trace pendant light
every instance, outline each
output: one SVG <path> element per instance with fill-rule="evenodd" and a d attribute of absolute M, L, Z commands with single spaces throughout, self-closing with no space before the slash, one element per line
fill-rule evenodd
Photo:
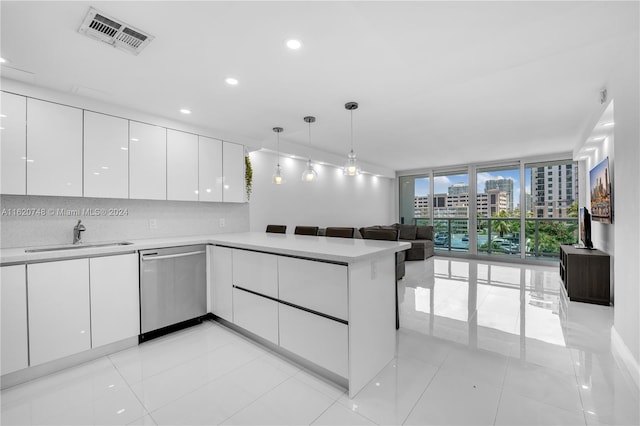
<path fill-rule="evenodd" d="M 349 102 L 345 104 L 345 109 L 347 109 L 351 114 L 350 137 L 351 141 L 351 148 L 349 153 L 348 158 L 343 170 L 343 174 L 347 176 L 355 176 L 360 174 L 361 172 L 360 168 L 357 162 L 356 156 L 353 149 L 353 110 L 358 108 L 358 102 Z"/>
<path fill-rule="evenodd" d="M 304 182 L 313 182 L 317 177 L 317 173 L 313 167 L 311 162 L 311 158 L 309 157 L 306 167 L 302 174 L 301 179 Z M 311 116 L 304 117 L 304 121 L 309 124 L 309 146 L 311 146 L 311 123 L 315 122 L 315 117 Z"/>
<path fill-rule="evenodd" d="M 281 172 L 281 167 L 279 161 L 280 161 L 279 142 L 279 134 L 283 131 L 283 127 L 274 127 L 273 130 L 276 134 L 277 140 L 277 164 L 275 172 L 272 178 L 272 182 L 277 185 L 283 184 L 284 180 L 284 179 Z"/>

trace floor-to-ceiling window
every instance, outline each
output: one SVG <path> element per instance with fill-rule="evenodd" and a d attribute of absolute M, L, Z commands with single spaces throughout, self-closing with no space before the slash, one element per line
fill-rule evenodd
<path fill-rule="evenodd" d="M 420 175 L 422 176 L 406 176 L 400 177 L 400 223 L 406 224 L 431 225 L 430 214 L 429 198 L 430 190 L 430 180 L 429 176 Z"/>
<path fill-rule="evenodd" d="M 444 173 L 434 173 L 434 188 L 432 197 L 433 203 L 433 223 L 435 234 L 434 241 L 435 249 L 458 252 L 468 252 L 469 248 L 469 201 L 470 197 L 468 173 L 464 170 Z"/>
<path fill-rule="evenodd" d="M 453 170 L 430 170 L 416 175 L 399 177 L 400 221 L 406 224 L 432 224 L 434 228 L 434 244 L 437 252 L 464 253 L 511 258 L 550 260 L 558 259 L 560 244 L 575 244 L 578 240 L 578 164 L 571 160 L 536 162 L 515 160 L 497 165 L 483 164 L 457 168 Z"/>
<path fill-rule="evenodd" d="M 526 190 L 526 220 L 525 225 L 526 247 L 526 256 L 536 258 L 557 258 L 559 254 L 559 245 L 564 244 L 573 244 L 578 241 L 578 167 L 576 162 L 568 160 L 564 161 L 533 163 L 525 164 Z"/>
<path fill-rule="evenodd" d="M 477 223 L 477 254 L 485 254 L 516 257 L 520 257 L 520 230 L 521 226 L 520 215 L 520 172 L 519 164 L 508 166 L 476 168 L 476 201 Z"/>

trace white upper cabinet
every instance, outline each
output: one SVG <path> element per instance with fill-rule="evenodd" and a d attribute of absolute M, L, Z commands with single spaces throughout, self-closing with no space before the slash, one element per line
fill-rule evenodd
<path fill-rule="evenodd" d="M 219 202 L 223 201 L 222 188 L 222 141 L 210 138 L 199 136 L 199 201 L 208 201 Z"/>
<path fill-rule="evenodd" d="M 167 200 L 198 201 L 199 190 L 198 181 L 198 154 L 199 144 L 197 135 L 168 129 L 167 132 Z"/>
<path fill-rule="evenodd" d="M 223 142 L 223 202 L 241 202 L 245 201 L 244 154 L 244 147 L 233 143 Z"/>
<path fill-rule="evenodd" d="M 0 104 L 1 106 L 1 151 L 0 155 L 1 163 L 0 167 L 1 177 L 1 188 L 0 192 L 3 194 L 11 194 L 26 195 L 26 189 L 26 101 L 25 97 L 3 92 L 1 92 Z"/>
<path fill-rule="evenodd" d="M 155 126 L 133 121 L 130 121 L 129 166 L 129 199 L 149 199 L 166 200 L 166 128 Z"/>
<path fill-rule="evenodd" d="M 82 164 L 83 110 L 75 108 L 28 98 L 27 103 L 27 195 L 82 196 Z"/>
<path fill-rule="evenodd" d="M 129 171 L 128 156 L 128 120 L 107 115 L 84 111 L 84 197 L 116 198 L 128 198 L 128 175 Z"/>

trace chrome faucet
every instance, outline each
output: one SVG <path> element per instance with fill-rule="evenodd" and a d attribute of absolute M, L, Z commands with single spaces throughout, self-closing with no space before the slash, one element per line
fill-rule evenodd
<path fill-rule="evenodd" d="M 85 226 L 81 224 L 81 220 L 78 220 L 77 224 L 76 225 L 73 229 L 73 244 L 81 244 L 82 242 L 82 237 L 81 233 L 86 230 Z"/>

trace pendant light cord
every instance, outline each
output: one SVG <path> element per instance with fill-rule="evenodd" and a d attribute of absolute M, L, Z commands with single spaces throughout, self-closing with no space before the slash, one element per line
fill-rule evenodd
<path fill-rule="evenodd" d="M 351 152 L 353 152 L 353 110 L 350 110 L 350 115 L 351 123 L 350 128 L 351 136 L 350 134 L 351 142 Z"/>

